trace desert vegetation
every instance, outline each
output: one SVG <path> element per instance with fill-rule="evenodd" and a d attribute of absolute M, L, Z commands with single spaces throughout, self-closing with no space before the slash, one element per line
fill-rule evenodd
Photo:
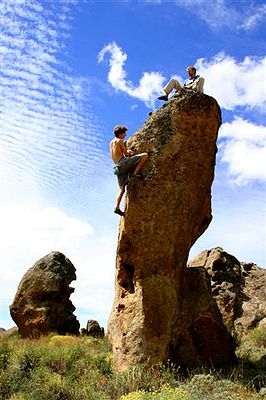
<path fill-rule="evenodd" d="M 255 328 L 245 337 L 239 341 L 237 351 L 238 363 L 234 368 L 225 371 L 199 370 L 182 373 L 171 365 L 151 367 L 137 365 L 121 374 L 116 374 L 113 367 L 111 349 L 107 339 L 96 339 L 88 337 L 81 337 L 50 335 L 37 340 L 31 340 L 21 339 L 16 331 L 9 336 L 5 335 L 0 335 L 0 400 L 7 400 L 177 400 L 260 400 L 266 397 L 265 381 L 266 359 L 266 328 Z"/>

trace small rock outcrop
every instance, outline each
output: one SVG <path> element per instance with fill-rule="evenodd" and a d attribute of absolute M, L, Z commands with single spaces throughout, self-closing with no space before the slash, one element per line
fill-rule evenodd
<path fill-rule="evenodd" d="M 221 119 L 220 109 L 214 98 L 187 90 L 182 90 L 158 110 L 152 113 L 142 128 L 127 141 L 128 147 L 137 153 L 145 151 L 149 153 L 149 159 L 143 170 L 144 179 L 140 181 L 134 178 L 129 182 L 126 200 L 125 217 L 121 218 L 117 248 L 115 297 L 108 325 L 108 335 L 113 347 L 114 360 L 117 370 L 121 371 L 139 362 L 153 364 L 170 361 L 185 367 L 194 367 L 206 365 L 220 368 L 234 361 L 234 342 L 224 326 L 220 312 L 211 294 L 209 277 L 204 269 L 191 269 L 186 267 L 189 250 L 196 240 L 207 228 L 212 218 L 211 211 L 211 187 L 214 176 L 217 134 Z"/>
<path fill-rule="evenodd" d="M 18 332 L 18 330 L 17 326 L 10 328 L 6 330 L 4 328 L 0 328 L 3 330 L 0 330 L 0 337 L 1 335 L 6 337 L 11 336 L 16 333 Z"/>
<path fill-rule="evenodd" d="M 76 279 L 75 269 L 72 263 L 62 253 L 56 252 L 52 252 L 36 262 L 34 266 L 27 271 L 23 277 L 19 285 L 13 302 L 10 307 L 11 316 L 17 325 L 21 336 L 25 338 L 36 338 L 54 332 L 61 334 L 79 334 L 79 323 L 73 313 L 75 308 L 69 298 L 74 289 L 68 286 L 72 281 Z"/>
<path fill-rule="evenodd" d="M 102 327 L 100 327 L 99 323 L 95 320 L 88 320 L 86 328 L 86 335 L 91 336 L 97 338 L 103 338 L 104 336 L 104 328 Z"/>
<path fill-rule="evenodd" d="M 211 280 L 211 284 L 212 292 L 222 315 L 224 323 L 229 331 L 234 335 L 239 336 L 245 334 L 252 328 L 266 324 L 266 270 L 255 265 L 257 264 L 240 262 L 233 256 L 229 254 L 219 247 L 203 251 L 189 262 L 189 267 L 201 267 L 205 268 Z"/>

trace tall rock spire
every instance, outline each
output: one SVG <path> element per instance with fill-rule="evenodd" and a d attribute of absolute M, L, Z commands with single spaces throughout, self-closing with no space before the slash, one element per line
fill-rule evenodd
<path fill-rule="evenodd" d="M 108 334 L 113 347 L 114 358 L 117 369 L 121 371 L 139 362 L 154 364 L 171 360 L 175 363 L 187 367 L 206 364 L 221 367 L 230 363 L 234 358 L 233 345 L 231 339 L 224 326 L 217 306 L 212 296 L 206 271 L 199 269 L 189 270 L 186 266 L 189 250 L 198 237 L 206 230 L 212 218 L 211 211 L 211 187 L 214 177 L 217 133 L 221 122 L 220 108 L 213 98 L 204 94 L 182 89 L 176 96 L 149 117 L 145 124 L 130 139 L 127 144 L 134 152 L 149 152 L 149 159 L 143 170 L 146 179 L 140 181 L 133 177 L 129 183 L 126 201 L 125 217 L 121 218 L 117 248 L 115 297 L 108 325 Z"/>

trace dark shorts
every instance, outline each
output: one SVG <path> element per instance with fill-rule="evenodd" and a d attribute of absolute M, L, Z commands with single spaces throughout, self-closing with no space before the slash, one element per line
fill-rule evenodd
<path fill-rule="evenodd" d="M 123 157 L 119 162 L 117 165 L 119 166 L 119 174 L 117 177 L 119 185 L 120 186 L 124 186 L 128 185 L 129 181 L 129 177 L 134 171 L 136 167 L 139 163 L 142 157 L 143 156 L 137 155 L 133 155 L 135 156 L 127 157 Z"/>

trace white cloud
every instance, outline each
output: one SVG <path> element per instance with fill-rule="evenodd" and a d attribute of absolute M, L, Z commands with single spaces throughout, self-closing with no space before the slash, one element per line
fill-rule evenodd
<path fill-rule="evenodd" d="M 197 60 L 195 64 L 199 73 L 205 78 L 205 93 L 216 98 L 221 107 L 229 110 L 233 110 L 237 107 L 246 107 L 250 109 L 257 107 L 264 111 L 266 104 L 266 78 L 265 74 L 266 62 L 266 57 L 245 57 L 243 61 L 239 62 L 232 57 L 223 53 L 219 53 L 210 60 L 202 58 Z M 127 75 L 124 66 L 127 59 L 127 55 L 114 41 L 105 46 L 100 52 L 98 56 L 98 61 L 102 62 L 106 54 L 110 53 L 108 80 L 117 91 L 121 91 L 141 100 L 149 107 L 154 106 L 155 98 L 158 94 L 162 92 L 163 83 L 166 78 L 158 72 L 144 72 L 138 84 L 135 88 L 132 82 L 126 79 Z M 181 76 L 175 76 L 178 80 L 182 82 Z"/>
<path fill-rule="evenodd" d="M 2 101 L 2 120 L 0 140 L 2 176 L 2 190 L 5 199 L 11 196 L 18 199 L 25 197 L 46 193 L 58 196 L 63 192 L 70 199 L 79 196 L 79 204 L 87 204 L 88 197 L 81 198 L 81 191 L 95 179 L 95 172 L 101 171 L 101 177 L 105 174 L 108 155 L 102 152 L 103 135 L 100 123 L 92 113 L 84 94 L 89 92 L 90 81 L 70 75 L 61 57 L 64 44 L 64 35 L 69 31 L 69 2 L 60 4 L 52 3 L 45 9 L 35 0 L 28 2 L 4 0 L 0 10 L 0 21 L 2 28 L 2 59 L 1 68 L 3 73 L 1 82 L 4 95 Z"/>
<path fill-rule="evenodd" d="M 65 37 L 69 29 L 69 4 L 75 4 L 75 1 L 52 2 L 45 10 L 37 1 L 15 1 L 3 0 L 0 9 L 0 22 L 2 29 L 2 48 L 1 69 L 3 73 L 1 82 L 4 95 L 2 103 L 2 120 L 0 136 L 1 188 L 1 216 L 0 233 L 1 237 L 0 270 L 0 324 L 4 321 L 4 328 L 13 324 L 8 315 L 8 306 L 11 302 L 19 282 L 25 272 L 40 258 L 54 250 L 63 252 L 74 264 L 79 278 L 79 261 L 98 276 L 99 265 L 103 260 L 89 262 L 96 242 L 102 239 L 94 237 L 91 225 L 70 215 L 55 207 L 47 207 L 47 204 L 64 204 L 64 209 L 88 213 L 89 206 L 94 209 L 100 196 L 107 196 L 100 188 L 107 175 L 105 164 L 110 157 L 102 152 L 103 142 L 101 124 L 84 101 L 84 91 L 88 92 L 90 82 L 81 78 L 70 76 L 67 66 L 62 62 L 62 52 Z M 76 296 L 83 304 L 87 303 L 83 294 L 79 297 L 78 287 Z M 84 284 L 92 285 L 83 273 Z M 90 205 L 90 199 L 94 199 L 94 204 Z"/>
<path fill-rule="evenodd" d="M 266 234 L 264 221 L 266 213 L 265 192 L 258 186 L 252 186 L 252 197 L 250 194 L 250 186 L 244 186 L 236 187 L 233 185 L 225 185 L 216 178 L 212 191 L 213 193 L 212 199 L 213 219 L 207 231 L 199 238 L 190 251 L 190 258 L 195 256 L 205 249 L 210 249 L 214 247 L 220 246 L 226 251 L 235 256 L 239 261 L 256 263 L 260 267 L 266 267 L 266 257 L 265 246 Z"/>
<path fill-rule="evenodd" d="M 114 88 L 140 100 L 144 101 L 147 107 L 153 107 L 154 105 L 156 95 L 162 91 L 163 82 L 165 79 L 160 73 L 156 72 L 144 72 L 139 82 L 138 86 L 134 86 L 132 82 L 126 79 L 127 74 L 124 68 L 125 63 L 127 59 L 127 54 L 123 52 L 121 48 L 114 42 L 108 44 L 102 49 L 98 55 L 98 61 L 102 62 L 106 54 L 110 54 L 109 64 L 110 68 L 108 75 L 108 80 Z"/>
<path fill-rule="evenodd" d="M 266 62 L 266 57 L 263 58 L 247 57 L 241 62 L 237 62 L 234 58 L 223 53 L 218 54 L 209 61 L 203 58 L 197 60 L 196 65 L 198 71 L 205 79 L 205 84 L 204 89 L 206 93 L 216 98 L 221 107 L 232 111 L 235 107 L 242 106 L 252 108 L 257 107 L 263 110 L 266 105 L 266 78 L 265 74 Z"/>
<path fill-rule="evenodd" d="M 238 0 L 236 4 L 229 0 L 213 0 L 209 1 L 203 0 L 186 0 L 182 1 L 176 0 L 176 6 L 188 9 L 189 13 L 196 15 L 212 28 L 214 30 L 218 30 L 224 27 L 231 30 L 245 30 L 247 31 L 253 29 L 262 22 L 266 14 L 266 5 L 264 4 L 247 4 L 247 2 Z"/>
<path fill-rule="evenodd" d="M 66 251 L 82 238 L 93 235 L 93 230 L 90 224 L 79 220 L 68 215 L 64 212 L 54 207 L 39 208 L 35 208 L 19 205 L 15 206 L 11 206 L 1 207 L 0 212 L 1 225 L 0 229 L 1 245 L 1 265 L 6 265 L 11 256 L 15 260 L 14 250 L 18 256 L 18 258 L 22 258 L 29 253 L 30 257 L 35 260 L 54 250 L 62 251 Z M 17 271 L 7 270 L 5 273 L 6 278 L 15 277 Z M 25 265 L 20 267 L 25 269 Z M 14 249 L 14 243 L 17 248 Z"/>
<path fill-rule="evenodd" d="M 8 305 L 12 302 L 18 285 L 23 275 L 38 260 L 52 251 L 59 251 L 66 255 L 76 268 L 77 280 L 72 282 L 71 286 L 76 288 L 71 298 L 72 302 L 77 309 L 75 313 L 84 327 L 87 319 L 97 319 L 106 326 L 108 316 L 112 303 L 114 289 L 113 285 L 115 269 L 115 262 L 116 232 L 103 230 L 100 235 L 94 235 L 92 225 L 69 215 L 55 207 L 38 208 L 18 206 L 3 207 L 0 210 L 0 238 L 1 244 L 0 263 L 1 267 L 0 280 L 1 291 L 0 296 L 0 301 L 2 308 L 0 312 L 0 326 L 9 327 L 14 325 L 8 315 Z"/>
<path fill-rule="evenodd" d="M 225 1 L 221 0 L 214 0 L 210 1 L 202 0 L 187 0 L 182 2 L 176 1 L 176 5 L 189 9 L 189 12 L 196 15 L 208 24 L 212 29 L 217 29 L 223 26 L 226 26 L 230 28 L 234 27 L 238 19 L 238 15 L 237 11 L 233 8 L 226 5 Z"/>
<path fill-rule="evenodd" d="M 221 145 L 221 161 L 228 164 L 229 172 L 230 175 L 234 181 L 239 184 L 246 184 L 255 180 L 262 181 L 266 180 L 266 127 L 257 125 L 240 118 L 236 118 L 230 123 L 224 123 L 221 127 L 219 133 L 219 137 L 226 140 Z"/>
<path fill-rule="evenodd" d="M 77 269 L 77 279 L 74 283 L 75 291 L 71 298 L 73 303 L 77 308 L 81 327 L 85 327 L 86 323 L 88 319 L 96 319 L 104 326 L 106 327 L 114 296 L 115 268 L 115 254 L 117 242 L 117 233 L 114 229 L 114 232 L 102 233 L 95 241 L 92 237 L 90 244 L 87 243 L 86 250 L 81 254 L 71 256 L 71 260 Z"/>
<path fill-rule="evenodd" d="M 266 145 L 265 140 L 266 142 L 266 130 L 265 126 L 256 125 L 240 118 L 235 117 L 234 121 L 230 123 L 228 122 L 224 123 L 221 127 L 219 133 L 219 138 L 225 138 L 233 140 L 244 140 L 252 142 L 257 144 L 261 146 Z"/>
<path fill-rule="evenodd" d="M 249 15 L 245 18 L 243 22 L 240 26 L 239 28 L 242 29 L 246 30 L 250 30 L 254 28 L 262 22 L 266 15 L 266 4 L 261 4 L 263 5 L 257 5 L 257 7 L 250 10 Z"/>

